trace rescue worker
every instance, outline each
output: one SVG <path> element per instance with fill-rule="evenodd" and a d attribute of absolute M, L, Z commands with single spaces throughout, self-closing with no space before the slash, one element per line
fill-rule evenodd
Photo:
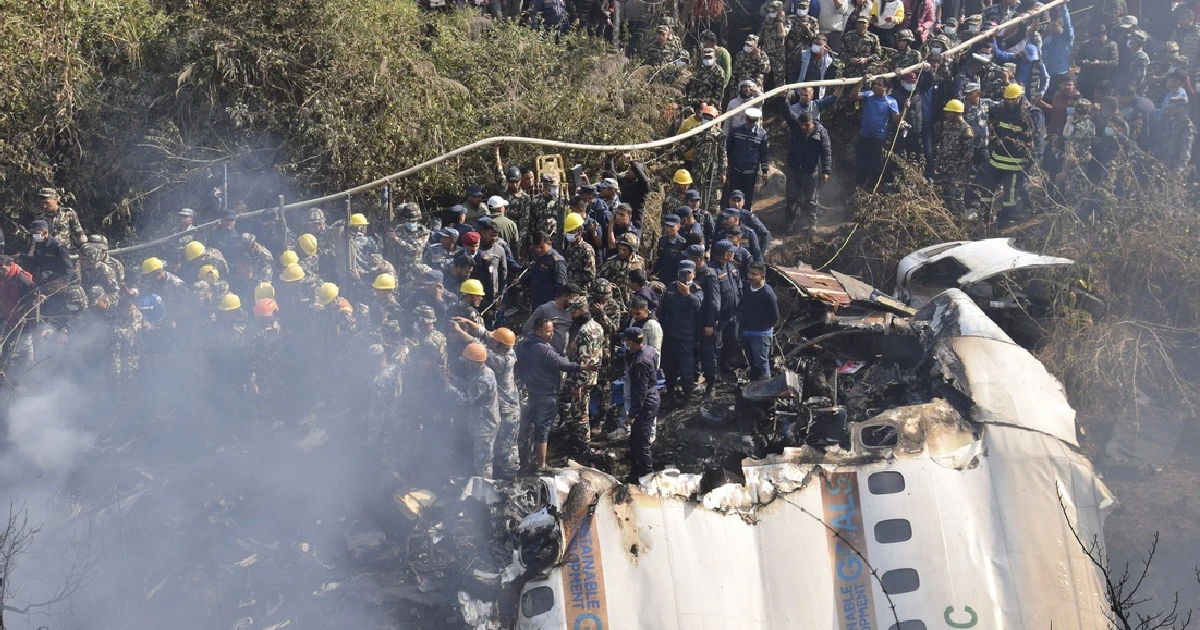
<path fill-rule="evenodd" d="M 657 374 L 658 356 L 653 347 L 645 344 L 641 328 L 630 327 L 621 334 L 626 349 L 626 360 L 629 364 L 630 400 L 629 418 L 632 426 L 629 447 L 629 461 L 631 469 L 629 482 L 637 483 L 641 477 L 653 472 L 654 466 L 651 448 L 660 402 L 657 386 Z"/>
<path fill-rule="evenodd" d="M 598 272 L 599 277 L 609 281 L 613 285 L 615 298 L 622 304 L 628 303 L 628 291 L 626 284 L 628 272 L 634 269 L 645 269 L 644 259 L 636 253 L 639 246 L 639 241 L 636 235 L 628 232 L 617 244 L 617 255 L 605 261 Z"/>
<path fill-rule="evenodd" d="M 139 281 L 141 296 L 156 294 L 170 301 L 177 300 L 175 304 L 181 304 L 187 292 L 187 284 L 178 277 L 165 269 L 164 261 L 154 256 L 143 261 L 141 268 L 141 275 Z"/>
<path fill-rule="evenodd" d="M 694 282 L 696 265 L 692 260 L 683 260 L 677 264 L 676 278 L 668 283 L 659 308 L 659 317 L 663 327 L 662 367 L 666 380 L 666 394 L 679 404 L 685 404 L 693 394 L 696 385 L 695 372 L 695 351 L 699 330 L 699 315 L 705 296 L 701 286 Z M 703 247 L 696 244 L 700 259 L 704 256 Z"/>
<path fill-rule="evenodd" d="M 530 246 L 531 261 L 526 273 L 511 282 L 520 281 L 529 291 L 529 304 L 531 309 L 554 299 L 569 281 L 565 259 L 553 247 L 549 235 L 541 231 L 535 231 L 531 237 Z"/>
<path fill-rule="evenodd" d="M 713 106 L 721 104 L 723 100 L 724 87 L 727 81 L 725 71 L 716 62 L 715 49 L 707 48 L 702 51 L 700 65 L 689 80 L 685 89 L 685 97 L 688 102 L 695 103 L 703 103 Z"/>
<path fill-rule="evenodd" d="M 487 334 L 488 340 L 488 350 L 486 364 L 494 373 L 497 384 L 497 399 L 499 415 L 499 425 L 496 433 L 493 464 L 496 479 L 510 480 L 514 479 L 519 469 L 519 448 L 518 441 L 520 426 L 519 392 L 515 380 L 516 355 L 514 349 L 516 342 L 515 334 L 508 328 L 501 327 Z"/>
<path fill-rule="evenodd" d="M 738 52 L 733 63 L 733 74 L 731 78 L 739 79 L 739 91 L 742 87 L 742 82 L 746 81 L 762 90 L 766 74 L 771 72 L 771 62 L 769 56 L 759 48 L 759 38 L 755 35 L 748 35 L 743 50 Z"/>
<path fill-rule="evenodd" d="M 395 210 L 400 223 L 387 231 L 384 242 L 383 257 L 393 265 L 398 282 L 401 286 L 408 287 L 414 282 L 420 271 L 418 266 L 430 238 L 429 229 L 420 223 L 421 212 L 417 204 L 409 202 L 401 205 Z"/>
<path fill-rule="evenodd" d="M 486 478 L 492 478 L 496 449 L 496 440 L 500 422 L 498 399 L 498 387 L 495 374 L 486 364 L 488 352 L 482 343 L 470 343 L 463 348 L 459 361 L 463 366 L 463 374 L 460 378 L 447 371 L 443 373 L 446 379 L 446 388 L 458 404 L 472 441 L 472 454 L 471 475 Z"/>
<path fill-rule="evenodd" d="M 725 374 L 733 372 L 734 353 L 740 352 L 737 316 L 743 285 L 736 268 L 732 263 L 734 252 L 732 244 L 727 240 L 715 242 L 712 248 L 712 264 L 708 267 L 713 273 L 711 285 L 716 297 L 707 301 L 701 312 L 702 336 L 700 346 L 702 367 L 706 383 L 704 399 L 711 400 L 716 381 Z"/>
<path fill-rule="evenodd" d="M 842 43 L 841 54 L 845 64 L 845 76 L 852 77 L 868 75 L 871 66 L 880 60 L 882 52 L 882 46 L 877 35 L 869 31 L 870 17 L 868 13 L 859 13 L 855 22 L 855 30 L 849 33 L 844 34 Z"/>
<path fill-rule="evenodd" d="M 664 216 L 662 220 L 662 235 L 659 240 L 658 249 L 650 272 L 655 276 L 670 281 L 677 276 L 678 263 L 684 258 L 684 250 L 687 245 L 686 239 L 680 234 L 680 220 L 678 215 L 672 213 Z"/>
<path fill-rule="evenodd" d="M 731 189 L 738 189 L 744 192 L 746 209 L 752 207 L 755 187 L 759 172 L 765 177 L 769 167 L 769 150 L 767 134 L 761 125 L 762 109 L 752 107 L 745 111 L 746 123 L 734 128 L 727 140 L 727 152 L 729 165 L 728 184 Z"/>
<path fill-rule="evenodd" d="M 49 227 L 49 232 L 57 242 L 67 247 L 69 252 L 73 254 L 87 242 L 87 236 L 81 224 L 77 212 L 69 207 L 60 207 L 60 196 L 54 188 L 41 188 L 38 193 L 40 208 L 34 215 L 35 220 L 46 221 Z"/>
<path fill-rule="evenodd" d="M 990 110 L 989 123 L 989 168 L 981 185 L 984 191 L 980 198 L 986 203 L 991 203 L 996 198 L 996 189 L 1002 187 L 1005 191 L 1001 209 L 996 218 L 999 226 L 1003 228 L 1015 220 L 1020 204 L 1028 199 L 1028 172 L 1033 144 L 1033 124 L 1022 98 L 1023 88 L 1014 82 L 1005 88 L 1003 104 Z"/>
<path fill-rule="evenodd" d="M 595 279 L 597 270 L 596 253 L 593 247 L 582 238 L 584 219 L 580 214 L 572 212 L 567 215 L 564 224 L 564 257 L 567 268 L 567 278 L 569 282 L 582 286 L 587 286 Z"/>
<path fill-rule="evenodd" d="M 209 248 L 197 240 L 193 240 L 184 246 L 184 263 L 180 266 L 179 275 L 190 280 L 195 278 L 199 269 L 206 265 L 213 266 L 222 277 L 229 276 L 229 266 L 223 254 L 215 248 Z"/>
<path fill-rule="evenodd" d="M 727 143 L 720 126 L 715 125 L 691 138 L 693 157 L 691 169 L 695 173 L 697 200 L 704 204 L 716 201 L 722 186 L 726 183 Z M 706 105 L 701 108 L 702 119 L 706 122 L 714 120 L 719 113 L 714 106 Z"/>
<path fill-rule="evenodd" d="M 555 323 L 544 317 L 531 316 L 527 331 L 517 346 L 516 372 L 519 380 L 523 383 L 527 393 L 527 400 L 521 411 L 521 438 L 523 464 L 527 462 L 536 472 L 546 468 L 549 435 L 557 415 L 558 392 L 561 374 L 578 372 L 584 367 L 579 364 L 569 361 L 550 344 L 555 335 Z M 532 443 L 532 456 L 526 456 L 524 449 L 527 441 Z"/>
<path fill-rule="evenodd" d="M 665 212 L 686 205 L 686 193 L 692 187 L 693 179 L 690 172 L 685 169 L 677 169 L 672 177 L 672 183 L 665 195 L 661 206 Z"/>
<path fill-rule="evenodd" d="M 938 139 L 935 162 L 937 166 L 935 173 L 941 185 L 943 200 L 949 210 L 960 216 L 966 216 L 965 194 L 974 148 L 974 134 L 970 126 L 962 119 L 966 107 L 959 99 L 950 99 L 943 108 L 944 118 L 943 122 L 937 124 L 936 135 Z"/>
<path fill-rule="evenodd" d="M 590 370 L 566 374 L 559 397 L 559 417 L 567 432 L 567 448 L 576 455 L 590 455 L 590 428 L 589 405 L 591 393 L 597 382 L 597 371 Z M 567 306 L 572 321 L 566 355 L 567 360 L 575 363 L 599 366 L 605 347 L 605 336 L 602 328 L 591 316 L 587 299 L 581 296 L 572 299 Z"/>
<path fill-rule="evenodd" d="M 321 277 L 320 266 L 320 258 L 317 239 L 313 234 L 304 233 L 298 239 L 298 244 L 303 255 L 300 257 L 298 262 L 304 270 L 307 275 L 318 278 Z"/>

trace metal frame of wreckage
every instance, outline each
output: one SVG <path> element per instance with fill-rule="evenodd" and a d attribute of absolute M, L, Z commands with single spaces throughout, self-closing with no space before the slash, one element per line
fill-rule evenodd
<path fill-rule="evenodd" d="M 503 144 L 521 144 L 541 146 L 554 149 L 595 152 L 623 152 L 645 150 L 669 146 L 703 132 L 752 107 L 757 107 L 768 99 L 801 87 L 830 87 L 854 85 L 861 81 L 879 78 L 894 78 L 909 72 L 923 71 L 923 62 L 892 72 L 868 76 L 787 84 L 773 89 L 743 103 L 739 106 L 716 117 L 713 121 L 699 125 L 683 133 L 653 141 L 623 145 L 594 145 L 520 136 L 495 136 L 473 142 L 374 181 L 333 194 L 292 203 L 285 204 L 282 195 L 278 206 L 237 214 L 238 220 L 258 216 L 271 210 L 279 211 L 283 215 L 286 211 L 316 207 L 336 201 L 345 201 L 347 220 L 350 213 L 350 201 L 353 196 L 385 187 L 394 181 L 403 179 L 470 151 Z M 956 54 L 1009 28 L 1064 4 L 1067 0 L 1052 0 L 948 49 L 944 54 L 949 55 Z M 131 254 L 168 243 L 187 233 L 179 233 L 142 243 L 110 250 L 109 254 L 118 255 Z M 219 221 L 213 220 L 194 227 L 201 229 L 216 226 Z"/>
<path fill-rule="evenodd" d="M 1077 447 L 1073 412 L 1059 383 L 1029 352 L 1017 345 L 960 290 L 946 290 L 911 319 L 935 365 L 933 373 L 971 401 L 965 408 L 941 398 L 888 409 L 853 427 L 849 449 L 788 448 L 780 455 L 741 461 L 744 481 L 710 487 L 702 474 L 665 470 L 642 478 L 639 486 L 628 486 L 597 470 L 575 467 L 541 479 L 549 504 L 525 518 L 517 530 L 521 554 L 503 573 L 510 587 L 522 583 L 517 626 L 522 630 L 608 628 L 660 630 L 684 628 L 914 630 L 929 628 L 972 628 L 1100 630 L 1109 628 L 1104 584 L 1078 540 L 1100 540 L 1103 518 L 1115 502 Z M 867 437 L 884 427 L 893 438 L 882 445 Z"/>

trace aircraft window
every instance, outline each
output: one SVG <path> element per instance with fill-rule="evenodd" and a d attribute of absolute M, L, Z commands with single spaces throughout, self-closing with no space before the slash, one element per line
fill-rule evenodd
<path fill-rule="evenodd" d="M 860 439 L 863 446 L 867 448 L 887 448 L 896 446 L 899 442 L 899 435 L 897 429 L 890 425 L 875 425 L 863 427 L 860 434 Z"/>
<path fill-rule="evenodd" d="M 889 519 L 877 523 L 874 527 L 874 534 L 877 542 L 885 544 L 908 541 L 912 536 L 912 529 L 909 521 L 902 519 Z"/>
<path fill-rule="evenodd" d="M 884 471 L 871 474 L 868 478 L 868 488 L 870 493 L 878 495 L 883 494 L 890 494 L 902 492 L 905 488 L 905 482 L 902 474 L 895 471 Z"/>
<path fill-rule="evenodd" d="M 554 594 L 552 589 L 546 586 L 542 586 L 530 590 L 523 594 L 521 600 L 521 606 L 522 614 L 527 618 L 532 618 L 550 611 L 554 605 Z"/>
<path fill-rule="evenodd" d="M 926 630 L 927 626 L 920 620 L 907 620 L 899 623 L 893 624 L 890 626 L 889 630 Z"/>
<path fill-rule="evenodd" d="M 915 569 L 906 568 L 904 569 L 897 569 L 885 572 L 881 578 L 882 587 L 885 592 L 890 595 L 894 595 L 912 592 L 918 589 L 920 585 L 919 575 Z"/>

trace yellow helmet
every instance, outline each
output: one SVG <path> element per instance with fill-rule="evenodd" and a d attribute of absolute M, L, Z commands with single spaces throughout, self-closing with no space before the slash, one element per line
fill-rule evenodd
<path fill-rule="evenodd" d="M 338 286 L 332 283 L 326 282 L 319 287 L 318 292 L 317 302 L 323 306 L 327 305 L 339 296 L 339 290 Z"/>
<path fill-rule="evenodd" d="M 220 277 L 218 270 L 212 265 L 204 265 L 199 269 L 198 276 L 198 280 L 214 283 L 218 281 Z"/>
<path fill-rule="evenodd" d="M 162 260 L 155 257 L 151 257 L 144 260 L 141 266 L 141 274 L 148 274 L 163 269 L 164 263 Z"/>
<path fill-rule="evenodd" d="M 682 185 L 689 185 L 693 183 L 692 177 L 689 171 L 685 169 L 678 169 L 673 176 L 673 182 Z"/>
<path fill-rule="evenodd" d="M 351 215 L 349 223 L 350 226 L 364 226 L 369 225 L 369 222 L 363 213 L 355 213 Z"/>
<path fill-rule="evenodd" d="M 397 285 L 395 276 L 388 273 L 383 273 L 376 277 L 372 285 L 373 288 L 377 290 L 395 290 Z"/>
<path fill-rule="evenodd" d="M 466 295 L 479 296 L 485 296 L 483 285 L 479 280 L 473 279 L 469 279 L 460 284 L 459 292 Z"/>
<path fill-rule="evenodd" d="M 189 262 L 204 254 L 206 250 L 206 248 L 201 242 L 193 240 L 186 245 L 184 250 L 185 260 Z"/>
<path fill-rule="evenodd" d="M 316 237 L 314 235 L 305 233 L 301 235 L 298 240 L 299 246 L 308 256 L 312 256 L 317 253 L 318 245 Z"/>
<path fill-rule="evenodd" d="M 299 259 L 297 253 L 293 250 L 286 250 L 280 254 L 280 265 L 285 268 L 290 265 L 298 263 Z"/>
<path fill-rule="evenodd" d="M 564 223 L 564 233 L 569 233 L 573 232 L 582 226 L 584 222 L 584 218 L 580 214 L 572 212 L 567 214 Z"/>
<path fill-rule="evenodd" d="M 239 296 L 233 293 L 228 293 L 223 296 L 217 310 L 224 311 L 232 311 L 240 308 L 241 304 Z"/>
<path fill-rule="evenodd" d="M 1010 83 L 1005 88 L 1003 95 L 1005 99 L 1019 98 L 1024 94 L 1024 90 L 1021 84 L 1017 83 Z"/>
<path fill-rule="evenodd" d="M 289 283 L 299 281 L 305 277 L 305 271 L 297 264 L 293 263 L 285 267 L 280 277 L 284 282 Z"/>
<path fill-rule="evenodd" d="M 964 103 L 957 99 L 951 99 L 945 104 L 944 109 L 945 112 L 950 112 L 963 113 L 965 110 Z"/>
<path fill-rule="evenodd" d="M 265 282 L 261 282 L 255 287 L 254 296 L 256 302 L 261 299 L 268 298 L 275 298 L 275 291 L 272 284 Z"/>

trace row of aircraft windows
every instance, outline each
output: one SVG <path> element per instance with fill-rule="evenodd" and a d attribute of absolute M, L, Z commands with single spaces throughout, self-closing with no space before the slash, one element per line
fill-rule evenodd
<path fill-rule="evenodd" d="M 916 591 L 920 585 L 919 573 L 914 569 L 908 568 L 889 570 L 881 575 L 880 579 L 883 591 L 891 596 Z M 875 523 L 874 534 L 876 541 L 882 544 L 904 543 L 912 538 L 912 524 L 906 519 L 887 519 Z M 899 493 L 905 490 L 905 481 L 903 475 L 896 471 L 882 471 L 871 474 L 868 478 L 868 489 L 871 494 L 882 495 Z M 921 620 L 905 620 L 891 625 L 889 630 L 926 630 L 926 626 Z"/>

